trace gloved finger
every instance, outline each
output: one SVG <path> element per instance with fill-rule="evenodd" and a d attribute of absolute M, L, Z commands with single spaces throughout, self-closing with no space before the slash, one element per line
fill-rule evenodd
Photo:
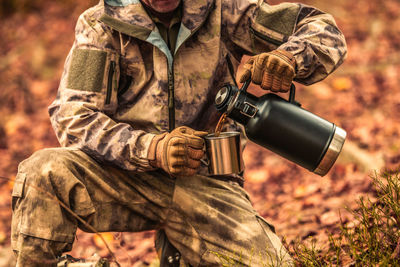
<path fill-rule="evenodd" d="M 203 138 L 192 135 L 193 136 L 187 137 L 187 146 L 196 149 L 203 149 L 205 143 Z"/>
<path fill-rule="evenodd" d="M 175 131 L 179 131 L 180 134 L 187 136 L 195 135 L 198 136 L 203 136 L 208 134 L 208 132 L 202 131 L 198 131 L 186 126 L 181 126 L 175 129 L 177 130 Z"/>
<path fill-rule="evenodd" d="M 260 85 L 262 89 L 266 90 L 270 90 L 272 86 L 272 82 L 273 76 L 270 72 L 269 74 L 266 70 L 266 72 L 264 72 L 263 79 L 261 85 Z"/>
<path fill-rule="evenodd" d="M 286 76 L 288 67 L 287 65 L 283 65 L 279 63 L 279 64 L 276 65 L 275 69 L 274 74 L 281 77 Z"/>
<path fill-rule="evenodd" d="M 178 128 L 177 128 L 182 135 L 189 136 L 193 135 L 201 137 L 207 135 L 208 133 L 209 132 L 202 131 L 198 131 L 186 126 L 182 126 Z"/>
<path fill-rule="evenodd" d="M 184 168 L 183 166 L 180 166 L 176 167 L 170 167 L 169 169 L 169 173 L 174 176 L 178 176 L 179 175 L 183 172 Z"/>
<path fill-rule="evenodd" d="M 282 81 L 282 77 L 279 75 L 274 75 L 272 81 L 271 91 L 275 92 L 279 92 L 281 91 Z"/>
<path fill-rule="evenodd" d="M 292 79 L 295 77 L 295 69 L 291 66 L 287 66 L 287 68 L 285 70 L 285 76 Z"/>
<path fill-rule="evenodd" d="M 286 73 L 283 78 L 282 81 L 282 86 L 281 90 L 282 92 L 286 92 L 290 90 L 291 83 L 292 83 L 295 76 L 294 69 L 292 68 L 288 68 L 286 71 Z"/>
<path fill-rule="evenodd" d="M 272 56 L 271 56 L 266 63 L 266 69 L 264 73 L 263 79 L 263 83 L 261 84 L 261 88 L 265 90 L 269 90 L 273 91 L 273 81 L 275 77 L 277 68 L 278 68 L 279 62 L 276 57 Z"/>
<path fill-rule="evenodd" d="M 281 62 L 275 67 L 274 75 L 272 81 L 271 91 L 276 92 L 281 92 L 282 82 L 286 75 L 286 71 L 288 67 L 287 65 L 283 64 L 282 65 Z"/>
<path fill-rule="evenodd" d="M 179 143 L 176 145 L 170 145 L 167 152 L 169 156 L 186 156 L 187 154 L 187 146 L 184 144 L 179 144 Z"/>
<path fill-rule="evenodd" d="M 250 72 L 253 67 L 255 58 L 255 57 L 251 57 L 243 66 L 243 68 L 246 70 L 250 70 Z"/>
<path fill-rule="evenodd" d="M 171 147 L 180 147 L 178 146 L 185 147 L 191 147 L 195 149 L 203 149 L 205 143 L 203 138 L 192 135 L 182 135 L 182 137 L 174 137 L 169 140 L 168 145 L 169 149 L 171 149 Z"/>
<path fill-rule="evenodd" d="M 201 131 L 195 131 L 194 130 L 193 135 L 200 137 L 203 137 L 209 134 L 207 133 L 209 132 Z"/>
<path fill-rule="evenodd" d="M 254 60 L 252 57 L 248 62 L 243 65 L 244 70 L 239 79 L 240 83 L 242 83 L 248 80 L 251 76 L 251 72 L 253 67 Z"/>
<path fill-rule="evenodd" d="M 194 160 L 190 158 L 187 159 L 187 164 L 186 166 L 192 169 L 196 169 L 200 166 L 201 162 L 198 160 Z"/>
<path fill-rule="evenodd" d="M 281 92 L 285 92 L 284 93 L 289 91 L 291 86 L 292 80 L 288 81 L 290 80 L 284 80 L 282 81 Z"/>
<path fill-rule="evenodd" d="M 192 129 L 186 126 L 181 126 L 177 128 L 172 131 L 175 132 L 173 131 L 178 132 L 181 134 L 190 134 L 194 131 Z"/>
<path fill-rule="evenodd" d="M 187 141 L 183 138 L 178 137 L 174 137 L 169 140 L 165 153 L 166 153 L 165 159 L 166 157 L 166 163 L 167 167 L 171 172 L 171 168 L 180 165 L 185 165 L 185 159 L 187 156 L 187 144 L 186 146 Z"/>
<path fill-rule="evenodd" d="M 186 138 L 182 136 L 175 136 L 173 137 L 169 140 L 168 141 L 167 145 L 170 146 L 174 146 L 183 145 L 187 144 L 187 138 Z"/>
<path fill-rule="evenodd" d="M 265 64 L 266 57 L 262 55 L 260 55 L 256 57 L 252 71 L 252 79 L 253 83 L 260 85 L 262 81 L 263 74 L 265 67 L 264 62 Z"/>
<path fill-rule="evenodd" d="M 170 169 L 175 168 L 173 169 L 177 168 L 187 166 L 188 158 L 185 156 L 179 156 L 177 157 L 169 157 L 169 161 L 168 164 Z"/>
<path fill-rule="evenodd" d="M 266 70 L 271 73 L 275 74 L 275 73 L 277 69 L 280 64 L 280 63 L 279 59 L 275 56 L 270 56 L 268 59 L 267 63 L 266 61 Z"/>
<path fill-rule="evenodd" d="M 249 70 L 245 69 L 240 76 L 239 81 L 241 83 L 243 83 L 251 78 L 251 70 Z"/>
<path fill-rule="evenodd" d="M 187 153 L 189 157 L 189 158 L 193 159 L 198 160 L 203 158 L 205 153 L 204 150 L 200 149 L 194 149 L 190 147 L 188 147 Z"/>

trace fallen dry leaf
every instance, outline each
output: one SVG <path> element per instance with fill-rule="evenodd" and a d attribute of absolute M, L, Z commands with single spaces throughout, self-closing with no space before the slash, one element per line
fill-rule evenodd
<path fill-rule="evenodd" d="M 245 177 L 246 181 L 253 183 L 260 183 L 265 181 L 267 176 L 267 171 L 264 169 L 256 169 L 258 170 L 253 170 L 246 172 Z"/>
<path fill-rule="evenodd" d="M 332 87 L 336 90 L 340 91 L 347 90 L 351 89 L 353 85 L 352 84 L 352 80 L 348 77 L 339 77 L 335 79 L 334 79 L 332 83 Z"/>
<path fill-rule="evenodd" d="M 337 224 L 340 220 L 340 219 L 339 215 L 337 211 L 331 210 L 333 211 L 329 211 L 321 215 L 320 218 L 321 223 L 325 225 L 330 225 Z"/>
<path fill-rule="evenodd" d="M 102 239 L 101 239 L 102 236 L 109 246 L 114 240 L 114 237 L 112 233 L 106 232 L 105 233 L 101 233 L 93 235 L 93 240 L 96 246 L 100 248 L 104 248 L 106 247 Z M 101 237 L 100 237 L 99 235 L 101 235 Z"/>

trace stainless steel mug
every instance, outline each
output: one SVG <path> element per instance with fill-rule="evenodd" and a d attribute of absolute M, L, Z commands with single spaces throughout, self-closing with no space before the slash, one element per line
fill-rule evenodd
<path fill-rule="evenodd" d="M 206 153 L 208 160 L 208 166 L 210 174 L 215 175 L 223 175 L 239 173 L 243 170 L 243 164 L 240 141 L 240 132 L 221 132 L 218 137 L 214 134 L 210 134 L 205 137 L 206 149 Z"/>

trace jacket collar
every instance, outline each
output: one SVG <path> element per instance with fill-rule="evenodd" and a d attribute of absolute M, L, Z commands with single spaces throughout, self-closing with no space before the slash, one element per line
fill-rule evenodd
<path fill-rule="evenodd" d="M 158 48 L 164 53 L 167 58 L 169 72 L 172 72 L 173 68 L 174 55 L 182 44 L 203 24 L 212 8 L 215 0 L 183 0 L 183 10 L 182 19 L 176 43 L 175 51 L 170 51 L 167 45 L 161 36 L 157 28 L 143 7 L 139 0 L 101 0 L 104 7 L 104 12 L 101 17 L 100 20 L 115 30 L 150 43 Z"/>
<path fill-rule="evenodd" d="M 155 25 L 143 7 L 139 0 L 102 0 L 104 4 L 104 12 L 100 20 L 116 30 L 145 41 L 151 32 L 155 31 Z M 183 0 L 183 12 L 181 25 L 183 25 L 187 36 L 189 31 L 191 36 L 202 24 L 206 19 L 214 3 L 214 0 Z"/>

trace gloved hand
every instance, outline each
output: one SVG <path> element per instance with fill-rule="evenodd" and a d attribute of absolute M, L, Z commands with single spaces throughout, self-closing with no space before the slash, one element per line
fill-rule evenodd
<path fill-rule="evenodd" d="M 295 76 L 295 60 L 292 54 L 283 50 L 275 50 L 270 52 L 257 55 L 250 58 L 244 66 L 245 71 L 240 78 L 240 82 L 242 83 L 251 78 L 253 83 L 261 86 L 261 88 L 275 92 L 287 92 L 290 88 L 292 82 Z"/>
<path fill-rule="evenodd" d="M 161 168 L 171 175 L 175 176 L 188 175 L 188 176 L 193 175 L 197 172 L 197 169 L 200 165 L 200 160 L 204 155 L 204 141 L 202 137 L 208 134 L 207 132 L 197 131 L 185 126 L 182 126 L 175 129 L 170 133 L 165 133 L 155 136 L 152 141 L 149 148 L 148 157 L 150 164 L 154 167 Z"/>

